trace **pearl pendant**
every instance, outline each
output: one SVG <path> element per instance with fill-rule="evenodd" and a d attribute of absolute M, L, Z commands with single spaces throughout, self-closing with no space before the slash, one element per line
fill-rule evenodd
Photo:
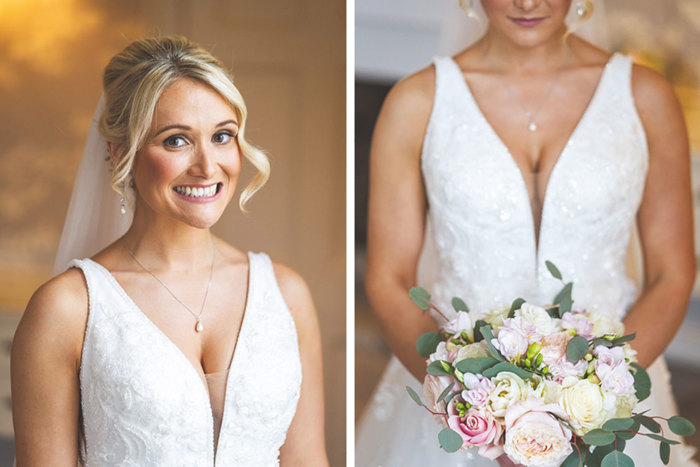
<path fill-rule="evenodd" d="M 531 120 L 528 127 L 529 129 L 529 131 L 533 132 L 537 130 L 537 126 L 534 120 Z"/>
<path fill-rule="evenodd" d="M 125 214 L 126 212 L 126 208 L 124 204 L 122 204 L 120 208 L 120 210 L 121 214 Z"/>
<path fill-rule="evenodd" d="M 200 320 L 197 320 L 195 328 L 195 331 L 198 333 L 202 332 L 204 328 L 203 325 Z"/>

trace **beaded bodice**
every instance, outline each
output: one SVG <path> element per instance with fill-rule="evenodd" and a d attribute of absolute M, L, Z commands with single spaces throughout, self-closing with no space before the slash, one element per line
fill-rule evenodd
<path fill-rule="evenodd" d="M 278 287 L 270 259 L 264 254 L 248 253 L 250 267 L 247 303 L 235 351 L 227 379 L 222 423 L 215 455 L 212 411 L 206 387 L 191 363 L 174 343 L 143 314 L 106 269 L 90 259 L 74 260 L 71 265 L 82 269 L 88 287 L 89 312 L 82 354 L 80 384 L 83 431 L 81 454 L 84 465 L 159 466 L 278 466 L 279 451 L 295 412 L 300 392 L 301 368 L 295 324 Z"/>
<path fill-rule="evenodd" d="M 648 164 L 646 137 L 635 107 L 631 90 L 631 58 L 615 54 L 606 65 L 594 95 L 552 170 L 543 199 L 539 240 L 536 244 L 532 209 L 523 176 L 508 150 L 479 109 L 457 64 L 450 58 L 435 59 L 436 85 L 434 104 L 425 138 L 421 163 L 429 206 L 425 249 L 418 277 L 444 312 L 451 312 L 450 300 L 454 295 L 463 298 L 470 308 L 482 312 L 509 305 L 516 296 L 541 304 L 551 303 L 562 284 L 550 276 L 544 261 L 549 260 L 558 266 L 566 280 L 574 281 L 573 296 L 576 308 L 595 309 L 620 319 L 634 300 L 635 290 L 625 271 L 626 249 L 643 192 Z"/>

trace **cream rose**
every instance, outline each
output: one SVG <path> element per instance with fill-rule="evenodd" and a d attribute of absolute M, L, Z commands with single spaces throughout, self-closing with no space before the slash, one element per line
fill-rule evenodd
<path fill-rule="evenodd" d="M 548 335 L 558 331 L 558 320 L 553 319 L 546 311 L 544 308 L 526 303 L 525 302 L 515 316 L 520 316 L 525 321 L 533 325 L 538 333 L 542 336 Z"/>
<path fill-rule="evenodd" d="M 505 320 L 510 310 L 510 306 L 507 307 L 499 308 L 491 310 L 485 314 L 485 315 L 482 319 L 492 326 L 492 328 L 497 328 L 503 326 Z"/>
<path fill-rule="evenodd" d="M 469 358 L 473 358 L 488 357 L 489 355 L 488 351 L 485 345 L 485 341 L 480 341 L 482 342 L 470 344 L 462 346 L 457 352 L 454 362 L 458 362 L 465 359 Z"/>
<path fill-rule="evenodd" d="M 519 401 L 523 400 L 532 392 L 527 383 L 513 373 L 509 372 L 502 372 L 491 379 L 495 387 L 490 396 L 488 403 L 484 406 L 488 409 L 497 417 L 503 417 L 508 407 Z"/>
<path fill-rule="evenodd" d="M 565 418 L 566 416 L 557 404 L 546 404 L 539 398 L 531 396 L 524 401 L 519 402 L 510 407 L 505 415 L 506 431 L 504 449 L 509 458 L 515 463 L 530 466 L 546 466 L 557 467 L 572 451 L 570 442 L 571 433 L 554 415 Z"/>
<path fill-rule="evenodd" d="M 570 425 L 574 428 L 575 433 L 580 436 L 595 428 L 599 428 L 607 419 L 607 411 L 604 404 L 604 396 L 599 386 L 586 380 L 579 380 L 572 384 L 573 378 L 568 378 L 563 382 L 563 386 L 559 400 L 559 404 L 569 416 Z"/>
<path fill-rule="evenodd" d="M 602 336 L 606 334 L 624 335 L 624 325 L 620 322 L 605 314 L 600 312 L 588 312 L 588 318 L 593 324 L 593 335 L 598 336 Z"/>
<path fill-rule="evenodd" d="M 614 418 L 627 418 L 632 416 L 633 410 L 638 402 L 638 400 L 635 395 L 617 396 Z"/>

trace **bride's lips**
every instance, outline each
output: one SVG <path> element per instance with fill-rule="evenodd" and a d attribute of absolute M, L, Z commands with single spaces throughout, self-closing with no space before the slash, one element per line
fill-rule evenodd
<path fill-rule="evenodd" d="M 213 201 L 219 198 L 223 190 L 223 184 L 222 182 L 204 185 L 179 185 L 173 188 L 173 192 L 180 198 L 189 202 L 204 203 Z"/>
<path fill-rule="evenodd" d="M 547 18 L 545 17 L 524 18 L 522 17 L 509 17 L 510 20 L 519 26 L 529 28 L 534 27 L 538 25 Z"/>

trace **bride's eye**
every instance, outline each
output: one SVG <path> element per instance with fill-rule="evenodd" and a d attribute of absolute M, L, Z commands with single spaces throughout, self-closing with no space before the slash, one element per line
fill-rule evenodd
<path fill-rule="evenodd" d="M 172 135 L 164 140 L 164 144 L 169 147 L 174 148 L 178 148 L 183 146 L 187 143 L 184 137 L 180 135 Z"/>
<path fill-rule="evenodd" d="M 225 144 L 232 140 L 231 139 L 235 137 L 235 136 L 231 131 L 227 130 L 219 132 L 218 132 L 212 137 L 212 141 L 215 143 L 220 144 Z"/>

